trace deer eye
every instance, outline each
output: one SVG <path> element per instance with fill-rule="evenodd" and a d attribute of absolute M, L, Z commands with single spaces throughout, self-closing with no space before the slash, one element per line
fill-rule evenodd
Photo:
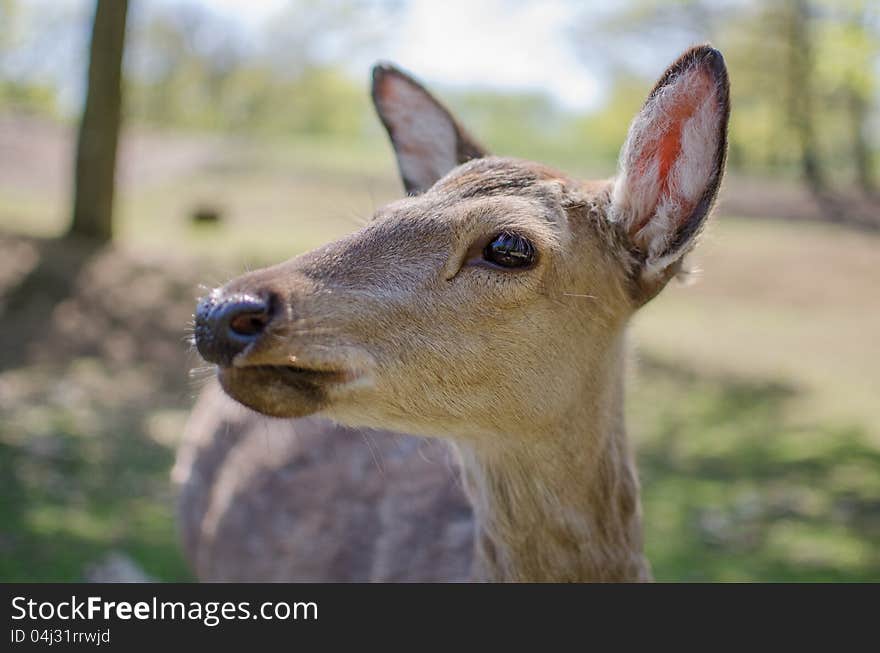
<path fill-rule="evenodd" d="M 536 251 L 534 245 L 527 239 L 519 235 L 504 231 L 499 234 L 487 244 L 483 251 L 483 259 L 488 262 L 504 268 L 525 268 L 531 266 L 536 258 Z"/>

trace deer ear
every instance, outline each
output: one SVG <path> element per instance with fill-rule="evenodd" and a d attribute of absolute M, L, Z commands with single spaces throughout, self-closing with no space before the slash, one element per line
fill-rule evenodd
<path fill-rule="evenodd" d="M 660 286 L 652 290 L 655 294 L 678 267 L 680 260 L 692 246 L 706 219 L 717 195 L 725 165 L 729 111 L 729 81 L 723 57 L 717 50 L 705 45 L 692 48 L 671 65 L 657 83 L 631 127 L 620 157 L 619 172 L 614 184 L 611 217 L 622 226 L 632 247 L 642 261 L 639 281 L 641 285 Z"/>
<path fill-rule="evenodd" d="M 425 191 L 454 167 L 471 159 L 483 157 L 486 153 L 457 122 L 446 108 L 415 80 L 390 64 L 381 63 L 374 66 L 372 72 L 372 98 L 378 115 L 389 135 L 395 152 L 401 176 L 407 193 L 411 194 Z"/>

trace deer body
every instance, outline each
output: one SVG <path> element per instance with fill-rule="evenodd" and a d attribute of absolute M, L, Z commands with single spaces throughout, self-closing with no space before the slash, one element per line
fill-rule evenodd
<path fill-rule="evenodd" d="M 705 45 L 688 51 L 663 75 L 634 123 L 622 152 L 620 174 L 611 181 L 583 183 L 537 163 L 487 155 L 436 100 L 411 78 L 385 65 L 374 70 L 373 99 L 391 138 L 409 197 L 383 208 L 363 230 L 280 265 L 241 276 L 203 299 L 196 313 L 196 343 L 204 358 L 217 364 L 220 386 L 236 401 L 271 417 L 294 418 L 319 415 L 352 427 L 384 429 L 447 440 L 456 452 L 473 513 L 437 551 L 437 562 L 466 535 L 476 540 L 476 575 L 491 580 L 647 580 L 650 574 L 642 552 L 637 478 L 623 424 L 625 330 L 629 318 L 676 274 L 708 215 L 723 174 L 729 108 L 727 75 L 720 54 Z M 201 437 L 208 445 L 192 447 L 177 471 L 186 484 L 193 471 L 217 484 L 231 463 L 200 465 L 222 436 L 222 428 Z M 184 523 L 191 543 L 217 533 L 217 518 L 202 509 L 195 524 Z M 221 507 L 245 500 L 246 492 L 211 491 Z M 310 518 L 303 514 L 277 537 L 293 541 Z M 276 458 L 302 468 L 296 474 L 307 476 L 307 451 Z M 433 473 L 422 498 L 455 477 Z M 442 512 L 461 498 L 451 490 L 434 507 Z M 202 577 L 216 577 L 203 558 L 195 560 Z M 266 466 L 251 466 L 248 478 L 265 479 Z M 301 544 L 287 556 L 305 555 L 310 545 Z M 317 528 L 312 545 L 327 536 Z M 273 497 L 281 511 L 286 499 L 281 495 Z M 446 566 L 459 572 L 469 565 Z"/>
<path fill-rule="evenodd" d="M 241 408 L 214 383 L 203 392 L 193 412 L 173 474 L 181 489 L 179 512 L 184 552 L 198 578 L 211 581 L 465 581 L 473 576 L 473 517 L 448 448 L 441 441 L 343 427 L 321 418 L 309 417 L 291 421 L 274 420 Z"/>

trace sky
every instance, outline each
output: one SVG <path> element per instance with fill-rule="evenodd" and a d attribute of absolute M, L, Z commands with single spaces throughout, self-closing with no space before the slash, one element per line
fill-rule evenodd
<path fill-rule="evenodd" d="M 387 59 L 395 62 L 429 84 L 451 86 L 478 86 L 509 90 L 543 91 L 549 94 L 564 108 L 580 111 L 592 108 L 600 101 L 601 86 L 596 77 L 578 60 L 565 33 L 566 26 L 576 10 L 576 3 L 551 0 L 536 2 L 512 2 L 508 0 L 412 0 L 404 9 L 394 34 L 385 43 L 373 50 L 368 49 L 347 66 L 353 75 L 364 75 L 376 59 Z M 163 0 L 167 3 L 195 2 L 232 17 L 247 30 L 253 31 L 283 8 L 286 0 Z"/>

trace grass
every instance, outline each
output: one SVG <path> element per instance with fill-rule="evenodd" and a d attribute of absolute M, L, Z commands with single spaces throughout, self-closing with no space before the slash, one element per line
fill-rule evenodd
<path fill-rule="evenodd" d="M 149 574 L 168 579 L 189 577 L 176 545 L 169 472 L 174 452 L 149 438 L 142 422 L 149 411 L 115 392 L 98 394 L 98 380 L 109 371 L 99 359 L 75 359 L 59 378 L 56 370 L 37 368 L 3 374 L 6 387 L 20 391 L 23 384 L 48 393 L 42 399 L 24 390 L 12 405 L 4 405 L 4 419 L 0 428 L 0 519 L 0 550 L 0 577 L 5 581 L 60 581 L 81 579 L 86 568 L 108 552 L 122 550 L 136 559 Z M 90 400 L 70 395 L 93 394 Z M 125 383 L 140 382 L 132 377 Z"/>
<path fill-rule="evenodd" d="M 1 289 L 5 315 L 16 327 L 5 331 L 0 350 L 0 543 L 0 577 L 4 580 L 78 580 L 90 566 L 114 552 L 125 552 L 158 579 L 184 579 L 190 576 L 177 546 L 170 472 L 176 443 L 196 391 L 189 382 L 187 371 L 193 362 L 182 339 L 196 289 L 185 265 L 176 269 L 170 260 L 161 265 L 114 250 L 97 250 L 68 243 L 5 237 L 0 239 L 0 257 L 21 275 Z"/>
<path fill-rule="evenodd" d="M 651 303 L 636 317 L 635 340 L 646 350 L 704 371 L 742 378 L 784 379 L 802 392 L 785 406 L 791 419 L 806 424 L 816 420 L 861 422 L 875 443 L 880 445 L 880 350 L 875 339 L 880 330 L 880 303 L 876 300 L 880 279 L 880 237 L 828 225 L 720 217 L 693 258 L 699 269 L 698 282 L 687 288 L 673 283 L 656 302 Z"/>
<path fill-rule="evenodd" d="M 651 359 L 643 361 L 643 370 L 629 407 L 642 478 L 647 552 L 659 580 L 782 581 L 880 580 L 880 451 L 860 426 L 821 422 L 803 426 L 788 418 L 787 404 L 797 400 L 797 392 L 787 385 L 765 381 L 732 379 L 688 372 L 680 363 Z"/>
<path fill-rule="evenodd" d="M 176 442 L 196 392 L 189 382 L 183 337 L 199 282 L 211 285 L 252 265 L 281 260 L 354 229 L 376 207 L 399 194 L 389 153 L 356 152 L 337 165 L 338 151 L 312 142 L 293 149 L 225 142 L 191 144 L 156 137 L 132 146 L 142 148 L 141 169 L 127 175 L 119 199 L 120 227 L 114 250 L 73 252 L 53 242 L 8 235 L 0 238 L 0 309 L 7 324 L 0 347 L 0 580 L 79 580 L 87 567 L 115 550 L 125 552 L 155 578 L 173 580 L 190 578 L 178 548 L 169 475 Z M 879 238 L 823 225 L 720 216 L 695 258 L 705 272 L 693 287 L 671 287 L 639 314 L 632 331 L 639 346 L 628 410 L 642 475 L 647 551 L 660 580 L 880 580 L 880 403 L 877 398 L 880 365 Z M 64 227 L 68 189 L 53 183 L 14 184 L 5 182 L 0 168 L 0 223 L 6 231 L 43 236 L 59 233 Z M 203 203 L 220 208 L 224 217 L 217 227 L 193 227 L 188 216 Z"/>

